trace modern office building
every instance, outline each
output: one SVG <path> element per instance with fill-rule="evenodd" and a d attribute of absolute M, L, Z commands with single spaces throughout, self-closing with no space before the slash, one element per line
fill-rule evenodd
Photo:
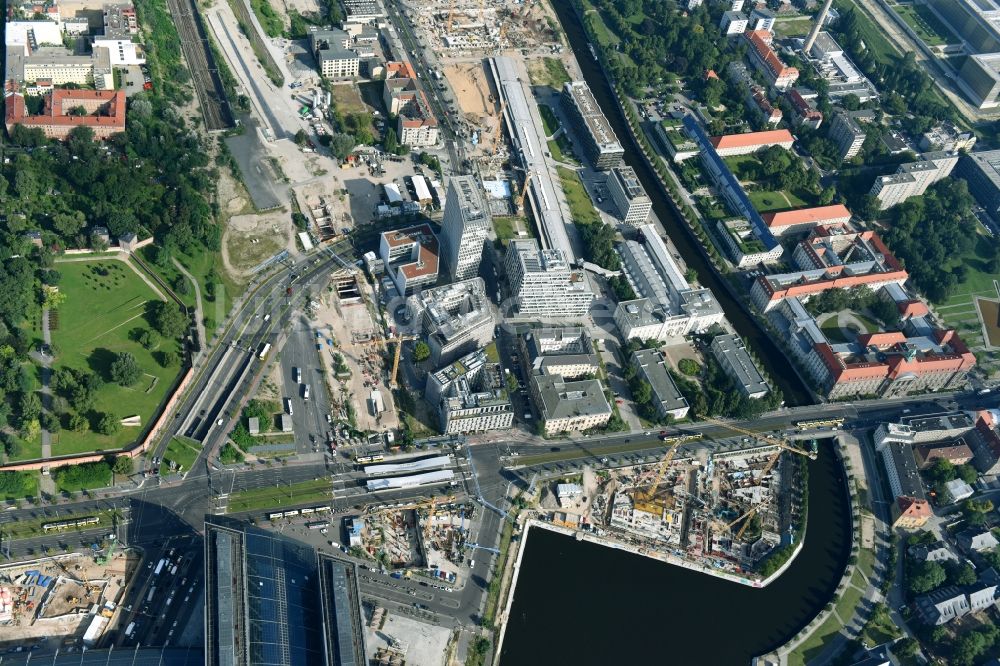
<path fill-rule="evenodd" d="M 490 362 L 483 350 L 478 350 L 433 373 L 428 375 L 425 391 L 426 400 L 438 410 L 441 432 L 449 434 L 480 432 L 510 428 L 513 421 L 513 408 L 504 384 L 500 365 Z"/>
<path fill-rule="evenodd" d="M 858 155 L 866 139 L 866 134 L 854 119 L 845 113 L 836 113 L 830 126 L 828 137 L 837 145 L 841 161 L 846 160 Z"/>
<path fill-rule="evenodd" d="M 652 205 L 633 168 L 628 166 L 617 166 L 612 168 L 607 180 L 607 186 L 611 199 L 615 204 L 624 223 L 634 226 L 645 224 L 648 218 Z"/>
<path fill-rule="evenodd" d="M 318 29 L 312 29 L 309 34 L 310 46 L 311 51 L 316 59 L 319 71 L 322 76 L 332 80 L 353 78 L 359 76 L 360 60 L 357 52 L 349 48 L 352 41 L 351 37 L 347 32 L 337 29 L 322 30 Z"/>
<path fill-rule="evenodd" d="M 361 603 L 356 564 L 317 551 L 311 547 L 280 534 L 263 530 L 226 516 L 207 516 L 205 520 L 205 626 L 205 663 L 209 666 L 272 666 L 276 665 L 359 666 L 366 664 Z"/>
<path fill-rule="evenodd" d="M 799 72 L 797 68 L 785 65 L 771 47 L 773 36 L 770 32 L 763 30 L 748 30 L 744 34 L 749 44 L 749 52 L 751 64 L 763 74 L 768 84 L 779 90 L 784 90 L 792 86 L 799 77 Z"/>
<path fill-rule="evenodd" d="M 624 275 L 638 298 L 631 301 L 622 301 L 615 308 L 614 319 L 625 339 L 655 339 L 663 342 L 674 341 L 692 333 L 702 332 L 724 320 L 725 315 L 710 290 L 692 286 L 653 225 L 640 226 L 640 241 L 628 240 L 619 246 Z"/>
<path fill-rule="evenodd" d="M 967 181 L 969 191 L 980 205 L 996 220 L 1000 215 L 1000 150 L 990 150 L 966 154 L 960 158 L 956 171 L 957 176 L 963 178 Z"/>
<path fill-rule="evenodd" d="M 682 419 L 689 413 L 689 406 L 687 401 L 680 392 L 672 378 L 666 365 L 663 355 L 659 351 L 651 349 L 636 350 L 632 358 L 632 363 L 636 370 L 639 377 L 651 387 L 654 407 L 658 417 L 665 418 Z"/>
<path fill-rule="evenodd" d="M 490 212 L 482 197 L 478 184 L 473 176 L 465 175 L 452 177 L 449 183 L 442 224 L 442 246 L 452 280 L 466 280 L 477 276 L 485 242 L 492 228 Z"/>
<path fill-rule="evenodd" d="M 731 377 L 741 394 L 750 398 L 757 399 L 766 396 L 770 388 L 760 371 L 756 366 L 741 338 L 735 334 L 723 334 L 713 338 L 710 348 L 714 356 L 727 375 Z"/>
<path fill-rule="evenodd" d="M 564 432 L 583 431 L 606 425 L 612 416 L 612 409 L 605 395 L 603 386 L 599 380 L 593 379 L 567 382 L 557 375 L 533 375 L 530 380 L 531 393 L 542 420 L 545 434 L 550 436 Z"/>
<path fill-rule="evenodd" d="M 477 277 L 472 279 L 434 288 L 421 290 L 409 298 L 407 302 L 411 315 L 420 325 L 423 336 L 430 348 L 432 362 L 436 365 L 447 364 L 459 357 L 486 346 L 492 339 L 496 321 L 493 307 L 488 298 L 484 281 Z"/>
<path fill-rule="evenodd" d="M 439 264 L 439 247 L 437 238 L 428 224 L 423 224 L 416 226 L 382 233 L 380 239 L 380 257 L 390 277 L 401 295 L 408 295 L 421 287 L 432 285 L 437 281 Z"/>
<path fill-rule="evenodd" d="M 578 135 L 583 139 L 587 156 L 596 170 L 606 170 L 618 164 L 624 155 L 624 151 L 607 119 L 597 103 L 588 85 L 583 81 L 574 81 L 564 84 L 563 96 L 568 115 L 574 120 Z"/>
<path fill-rule="evenodd" d="M 542 250 L 535 239 L 510 240 L 506 254 L 505 265 L 508 281 L 517 310 L 521 314 L 544 315 L 555 317 L 580 316 L 587 314 L 594 297 L 585 276 L 581 271 L 572 268 L 562 252 L 558 250 Z"/>
<path fill-rule="evenodd" d="M 921 155 L 919 161 L 900 165 L 895 174 L 877 177 L 869 193 L 879 199 L 881 211 L 890 208 L 913 196 L 920 196 L 933 184 L 949 176 L 957 163 L 959 156 L 953 153 L 934 152 Z"/>

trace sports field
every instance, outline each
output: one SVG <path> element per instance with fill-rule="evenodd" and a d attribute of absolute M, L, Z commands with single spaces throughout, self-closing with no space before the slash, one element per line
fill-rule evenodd
<path fill-rule="evenodd" d="M 152 330 L 145 316 L 148 307 L 160 298 L 129 266 L 118 260 L 102 260 L 58 263 L 56 267 L 62 275 L 60 290 L 66 297 L 52 318 L 52 340 L 57 350 L 55 368 L 67 366 L 94 372 L 105 382 L 97 393 L 93 409 L 83 415 L 94 426 L 102 413 L 111 413 L 120 418 L 139 415 L 142 427 L 124 427 L 113 436 L 102 435 L 92 430 L 77 432 L 66 429 L 66 417 L 61 431 L 53 436 L 52 455 L 60 455 L 95 450 L 120 448 L 134 440 L 148 423 L 180 370 L 177 342 L 156 337 L 157 342 L 148 351 L 134 339 L 140 329 Z M 110 380 L 110 366 L 118 352 L 131 352 L 144 373 L 133 387 L 122 387 Z M 173 352 L 170 364 L 165 367 L 161 364 L 162 353 Z"/>

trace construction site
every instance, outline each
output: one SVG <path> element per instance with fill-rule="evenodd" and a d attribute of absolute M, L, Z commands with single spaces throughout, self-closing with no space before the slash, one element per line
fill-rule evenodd
<path fill-rule="evenodd" d="M 63 554 L 50 556 L 0 569 L 0 624 L 3 628 L 0 650 L 15 651 L 19 648 L 30 649 L 42 640 L 61 641 L 57 645 L 94 647 L 118 620 L 118 605 L 132 576 L 139 566 L 140 556 L 127 552 L 118 551 L 112 541 L 95 554 Z"/>
<path fill-rule="evenodd" d="M 446 585 L 455 583 L 458 579 L 461 564 L 469 558 L 466 539 L 475 511 L 473 505 L 453 502 L 454 498 L 442 498 L 423 501 L 402 507 L 370 509 L 364 517 L 364 526 L 362 530 L 362 548 L 368 556 L 379 562 L 383 567 L 397 571 L 401 576 L 410 577 L 414 574 L 428 576 Z"/>
<path fill-rule="evenodd" d="M 798 470 L 807 458 L 815 458 L 815 448 L 749 433 L 737 448 L 710 454 L 706 448 L 682 457 L 676 455 L 682 443 L 699 439 L 700 434 L 675 437 L 660 462 L 583 473 L 581 479 L 562 479 L 543 496 L 542 507 L 553 524 L 593 533 L 603 538 L 630 544 L 642 553 L 672 556 L 701 567 L 737 574 L 752 573 L 773 549 L 793 542 L 797 527 L 801 522 L 799 498 L 804 490 Z M 553 498 L 560 506 L 552 508 Z"/>

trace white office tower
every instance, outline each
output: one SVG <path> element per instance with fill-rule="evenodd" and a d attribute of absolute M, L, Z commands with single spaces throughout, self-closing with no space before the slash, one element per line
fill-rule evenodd
<path fill-rule="evenodd" d="M 442 224 L 443 240 L 450 273 L 453 280 L 466 280 L 477 276 L 485 242 L 491 227 L 491 218 L 476 181 L 471 175 L 455 176 L 450 180 Z"/>
<path fill-rule="evenodd" d="M 534 239 L 522 240 L 509 241 L 506 259 L 506 268 L 509 285 L 519 313 L 554 317 L 581 316 L 588 312 L 594 296 L 582 271 L 574 270 L 560 250 L 542 250 Z"/>

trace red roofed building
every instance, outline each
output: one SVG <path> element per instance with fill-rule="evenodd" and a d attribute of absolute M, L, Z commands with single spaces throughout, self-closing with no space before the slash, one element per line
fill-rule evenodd
<path fill-rule="evenodd" d="M 995 420 L 992 413 L 987 410 L 978 411 L 974 429 L 967 434 L 966 438 L 975 455 L 974 464 L 977 470 L 985 474 L 997 474 L 1000 470 L 1000 434 L 997 433 Z"/>
<path fill-rule="evenodd" d="M 439 264 L 439 247 L 438 240 L 428 223 L 412 227 L 382 233 L 380 241 L 380 256 L 399 293 L 405 295 L 420 287 L 433 284 L 437 281 Z"/>
<path fill-rule="evenodd" d="M 771 125 L 776 125 L 782 120 L 783 112 L 771 103 L 763 89 L 755 86 L 749 92 L 750 100 L 755 107 L 766 124 Z"/>
<path fill-rule="evenodd" d="M 24 98 L 19 94 L 9 95 L 5 101 L 5 123 L 9 135 L 15 125 L 42 129 L 48 138 L 65 139 L 73 128 L 83 126 L 93 129 L 95 139 L 104 139 L 125 130 L 126 97 L 124 91 L 104 91 L 57 89 L 46 95 L 42 112 L 38 115 L 28 115 Z M 85 115 L 74 115 L 76 109 L 82 109 Z"/>
<path fill-rule="evenodd" d="M 744 32 L 744 35 L 750 45 L 749 53 L 751 62 L 757 70 L 763 73 L 770 85 L 780 90 L 784 90 L 792 86 L 799 77 L 799 72 L 796 68 L 787 66 L 783 63 L 771 47 L 773 36 L 769 32 L 761 30 Z"/>
<path fill-rule="evenodd" d="M 766 213 L 761 216 L 774 236 L 779 236 L 786 233 L 792 233 L 813 228 L 820 225 L 845 224 L 849 222 L 852 216 L 849 210 L 842 204 L 832 205 L 799 209 L 781 212 Z"/>
<path fill-rule="evenodd" d="M 719 136 L 710 138 L 711 143 L 721 157 L 754 153 L 759 149 L 774 146 L 780 146 L 786 149 L 790 149 L 794 141 L 794 137 L 787 129 L 774 130 Z"/>
<path fill-rule="evenodd" d="M 802 125 L 814 129 L 818 129 L 821 125 L 824 118 L 823 113 L 812 107 L 806 99 L 795 89 L 791 89 L 787 95 L 788 99 L 794 111 L 794 121 L 796 125 Z"/>
<path fill-rule="evenodd" d="M 398 110 L 397 133 L 400 143 L 413 147 L 418 146 L 433 146 L 438 142 L 439 134 L 439 124 L 431 109 L 424 92 L 418 91 Z"/>
<path fill-rule="evenodd" d="M 927 500 L 904 496 L 898 498 L 894 510 L 894 518 L 893 529 L 917 529 L 924 526 L 932 516 L 933 512 Z"/>
<path fill-rule="evenodd" d="M 873 231 L 854 232 L 837 225 L 823 225 L 815 228 L 810 238 L 799 243 L 792 257 L 801 270 L 796 272 L 760 276 L 751 288 L 751 298 L 762 311 L 768 312 L 786 298 L 795 297 L 806 299 L 829 289 L 865 286 L 873 291 L 890 284 L 903 285 L 909 277 L 907 272 Z"/>

